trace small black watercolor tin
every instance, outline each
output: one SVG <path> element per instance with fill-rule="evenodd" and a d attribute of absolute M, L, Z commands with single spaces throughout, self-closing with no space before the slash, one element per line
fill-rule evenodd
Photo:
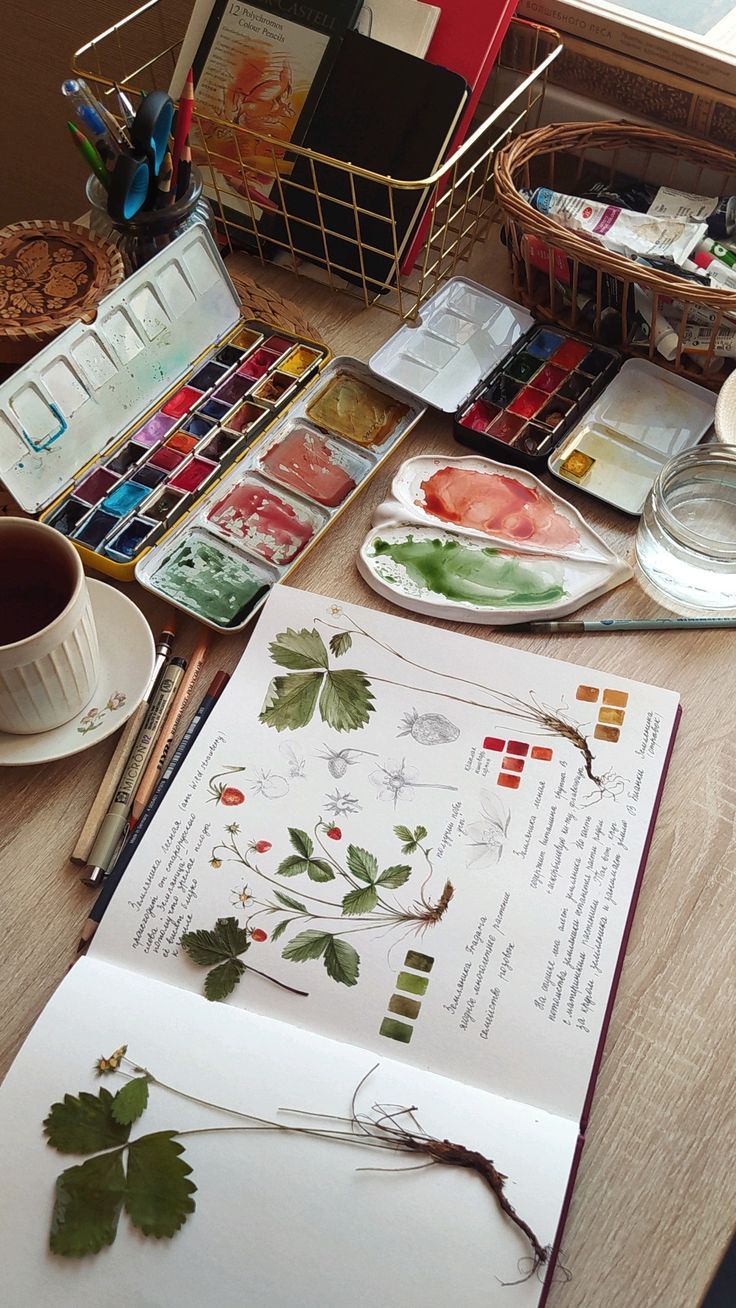
<path fill-rule="evenodd" d="M 618 371 L 623 358 L 615 351 L 585 342 L 561 328 L 539 326 L 522 307 L 465 278 L 452 278 L 422 308 L 419 323 L 401 328 L 369 361 L 373 371 L 453 416 L 455 440 L 494 459 L 521 465 L 536 473 L 545 472 L 549 455 Z"/>

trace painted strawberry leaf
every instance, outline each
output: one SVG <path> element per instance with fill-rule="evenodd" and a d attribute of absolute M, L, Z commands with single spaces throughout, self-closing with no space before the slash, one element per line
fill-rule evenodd
<path fill-rule="evenodd" d="M 149 1081 L 147 1076 L 132 1078 L 120 1089 L 114 1097 L 111 1111 L 115 1121 L 124 1125 L 129 1125 L 143 1114 L 148 1102 L 149 1092 Z"/>
<path fill-rule="evenodd" d="M 317 668 L 328 669 L 329 662 L 327 650 L 322 639 L 316 630 L 301 629 L 297 631 L 290 628 L 285 632 L 280 633 L 270 645 L 269 650 L 273 663 L 291 670 L 303 671 Z"/>
<path fill-rule="evenodd" d="M 368 914 L 374 909 L 378 901 L 378 895 L 373 885 L 359 887 L 347 893 L 342 902 L 342 914 L 346 916 Z"/>
<path fill-rule="evenodd" d="M 354 948 L 330 933 L 317 930 L 307 930 L 298 934 L 287 944 L 282 952 L 282 957 L 295 962 L 302 962 L 323 957 L 326 970 L 333 980 L 349 986 L 357 984 L 359 972 L 359 956 Z"/>
<path fill-rule="evenodd" d="M 362 848 L 349 844 L 346 859 L 348 868 L 356 879 L 371 884 L 378 878 L 378 862 L 374 855 Z"/>
<path fill-rule="evenodd" d="M 287 908 L 301 912 L 306 912 L 306 907 L 301 901 L 281 891 L 274 891 L 274 898 L 282 905 Z"/>
<path fill-rule="evenodd" d="M 398 825 L 394 827 L 394 832 L 399 840 L 403 842 L 402 847 L 402 852 L 406 855 L 415 853 L 419 847 L 420 843 L 427 835 L 427 829 L 422 826 L 417 826 L 413 832 L 407 827 L 403 825 Z"/>
<path fill-rule="evenodd" d="M 331 866 L 326 860 L 319 858 L 308 859 L 307 874 L 312 881 L 323 883 L 335 879 L 335 874 Z"/>
<path fill-rule="evenodd" d="M 286 730 L 296 730 L 309 724 L 313 716 L 324 677 L 324 672 L 315 672 L 295 673 L 274 678 L 270 683 L 259 719 L 264 724 L 273 727 L 280 732 Z"/>
<path fill-rule="evenodd" d="M 208 972 L 204 982 L 204 993 L 206 998 L 211 1001 L 221 1001 L 228 997 L 240 981 L 246 970 L 246 965 L 238 958 L 231 958 L 213 968 Z"/>
<path fill-rule="evenodd" d="M 404 885 L 411 875 L 411 867 L 408 865 L 394 865 L 384 870 L 378 879 L 376 885 L 385 887 L 391 889 L 396 889 Z"/>
<path fill-rule="evenodd" d="M 200 930 L 183 934 L 180 943 L 192 961 L 201 966 L 211 966 L 236 957 L 246 951 L 250 943 L 247 928 L 239 926 L 237 918 L 219 918 L 212 930 Z"/>
<path fill-rule="evenodd" d="M 64 1100 L 52 1106 L 43 1126 L 48 1143 L 60 1153 L 91 1154 L 123 1144 L 128 1140 L 130 1124 L 116 1121 L 113 1112 L 114 1096 L 103 1086 L 96 1095 L 83 1091 L 77 1096 L 65 1095 Z"/>
<path fill-rule="evenodd" d="M 368 723 L 370 713 L 374 711 L 374 697 L 371 691 L 369 681 L 362 672 L 352 669 L 326 672 L 319 702 L 320 715 L 323 721 L 337 731 L 350 731 L 363 727 Z"/>
<path fill-rule="evenodd" d="M 314 845 L 312 839 L 307 833 L 300 829 L 289 827 L 288 831 L 291 845 L 295 852 L 305 858 L 310 858 L 314 851 Z"/>
<path fill-rule="evenodd" d="M 196 1207 L 191 1195 L 196 1192 L 196 1186 L 188 1179 L 192 1170 L 183 1158 L 184 1148 L 175 1138 L 176 1131 L 160 1131 L 143 1137 L 131 1143 L 128 1150 L 127 1182 L 124 1199 L 126 1210 L 132 1222 L 144 1235 L 158 1238 L 171 1237 L 178 1231 Z"/>
<path fill-rule="evenodd" d="M 271 939 L 273 943 L 280 938 L 291 923 L 292 919 L 284 919 L 276 925 L 271 934 Z"/>
<path fill-rule="evenodd" d="M 277 874 L 288 877 L 292 877 L 305 874 L 313 881 L 322 882 L 333 880 L 336 876 L 333 870 L 326 860 L 316 858 L 303 858 L 296 855 L 292 855 L 283 860 L 277 869 Z"/>
<path fill-rule="evenodd" d="M 53 1253 L 66 1257 L 81 1257 L 97 1253 L 114 1242 L 125 1192 L 125 1176 L 121 1150 L 88 1159 L 82 1164 L 67 1169 L 57 1178 L 50 1233 L 50 1248 Z"/>
<path fill-rule="evenodd" d="M 348 632 L 342 632 L 333 635 L 330 641 L 330 649 L 335 657 L 340 657 L 349 651 L 352 646 L 352 635 Z"/>

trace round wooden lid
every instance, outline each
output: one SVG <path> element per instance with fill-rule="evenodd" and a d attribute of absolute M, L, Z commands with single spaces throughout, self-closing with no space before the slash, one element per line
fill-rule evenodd
<path fill-rule="evenodd" d="M 0 229 L 0 351 L 6 356 L 19 348 L 30 354 L 80 318 L 92 319 L 99 301 L 124 279 L 124 264 L 118 249 L 77 224 L 51 220 L 17 222 Z"/>

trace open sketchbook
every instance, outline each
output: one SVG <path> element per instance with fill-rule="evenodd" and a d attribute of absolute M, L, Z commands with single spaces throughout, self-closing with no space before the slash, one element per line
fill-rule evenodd
<path fill-rule="evenodd" d="M 542 1243 L 556 1254 L 585 1131 L 591 1094 L 679 713 L 676 694 L 285 587 L 276 587 L 239 666 L 136 853 L 87 956 L 74 967 L 42 1015 L 0 1091 L 0 1146 L 7 1161 L 0 1255 L 8 1303 L 35 1305 L 196 1304 L 215 1296 L 219 1305 L 322 1308 L 466 1304 L 536 1308 L 554 1280 L 554 1257 L 527 1280 L 530 1246 L 474 1171 L 436 1165 L 408 1172 L 357 1170 L 417 1164 L 401 1154 L 366 1159 L 359 1145 L 273 1131 L 213 1132 L 234 1119 L 199 1100 L 286 1124 L 317 1123 L 281 1110 L 349 1117 L 378 1105 L 413 1106 L 424 1133 L 480 1151 L 507 1177 L 505 1194 Z M 131 1131 L 202 1131 L 183 1140 L 197 1207 L 172 1239 L 143 1239 L 123 1211 L 114 1243 L 95 1257 L 65 1259 L 47 1252 L 54 1179 L 71 1162 L 45 1144 L 40 1123 L 64 1094 L 99 1090 L 92 1064 L 126 1042 L 128 1057 L 192 1099 L 152 1086 L 146 1114 Z M 207 971 L 182 949 L 180 937 L 231 916 L 250 934 L 242 973 L 223 1003 L 201 996 Z"/>

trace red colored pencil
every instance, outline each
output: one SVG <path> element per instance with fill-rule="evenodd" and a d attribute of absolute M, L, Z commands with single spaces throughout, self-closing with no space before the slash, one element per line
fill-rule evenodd
<path fill-rule="evenodd" d="M 173 153 L 172 157 L 173 165 L 171 188 L 172 195 L 176 196 L 178 171 L 183 149 L 190 131 L 194 104 L 194 90 L 193 71 L 190 69 L 181 95 L 176 116 Z"/>

